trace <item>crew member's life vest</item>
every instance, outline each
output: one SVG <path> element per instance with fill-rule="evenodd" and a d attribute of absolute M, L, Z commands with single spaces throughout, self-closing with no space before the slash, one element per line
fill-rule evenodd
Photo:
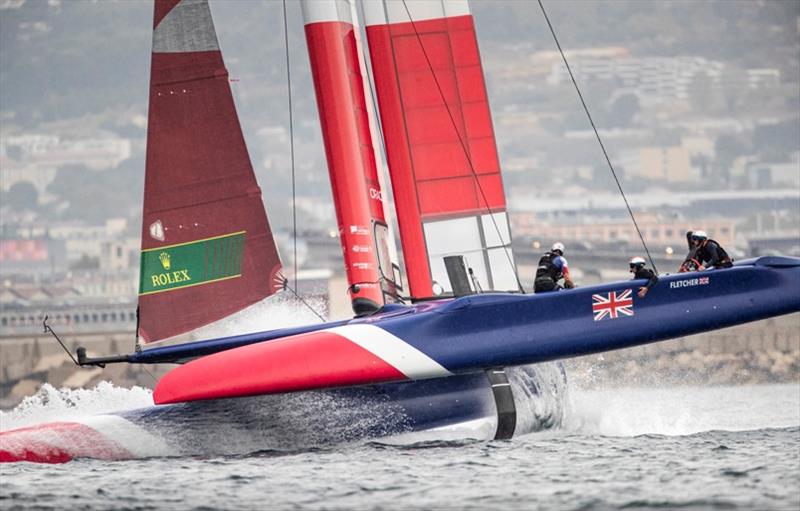
<path fill-rule="evenodd" d="M 732 260 L 727 253 L 721 246 L 719 243 L 709 238 L 696 252 L 696 257 L 702 264 L 711 263 L 716 268 L 727 268 L 732 266 Z M 716 249 L 718 259 L 714 262 L 711 253 L 708 247 L 713 244 Z"/>
<path fill-rule="evenodd" d="M 549 277 L 555 282 L 562 278 L 562 271 L 552 262 L 559 255 L 553 252 L 548 252 L 540 258 L 535 278 L 538 279 L 542 277 Z"/>

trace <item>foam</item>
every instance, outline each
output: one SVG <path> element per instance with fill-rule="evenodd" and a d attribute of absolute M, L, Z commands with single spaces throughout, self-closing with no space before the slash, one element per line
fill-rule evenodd
<path fill-rule="evenodd" d="M 44 384 L 36 394 L 27 397 L 11 411 L 0 411 L 0 432 L 23 427 L 32 426 L 48 422 L 78 420 L 95 415 L 153 406 L 152 391 L 141 387 L 135 387 L 128 389 L 118 387 L 108 382 L 102 382 L 92 389 L 57 389 L 49 384 Z"/>
<path fill-rule="evenodd" d="M 741 386 L 641 388 L 619 388 L 591 390 L 571 390 L 564 430 L 571 433 L 625 437 L 649 434 L 672 435 L 686 435 L 715 430 L 739 431 L 800 426 L 800 409 L 797 398 L 800 393 L 800 384 Z"/>

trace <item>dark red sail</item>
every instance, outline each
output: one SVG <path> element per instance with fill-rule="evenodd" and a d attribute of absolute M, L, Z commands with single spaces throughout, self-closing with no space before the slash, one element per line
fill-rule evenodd
<path fill-rule="evenodd" d="M 144 344 L 172 337 L 225 317 L 274 293 L 278 286 L 280 263 L 234 105 L 226 70 L 219 47 L 207 0 L 155 0 L 143 223 L 139 306 L 140 312 L 139 337 Z"/>

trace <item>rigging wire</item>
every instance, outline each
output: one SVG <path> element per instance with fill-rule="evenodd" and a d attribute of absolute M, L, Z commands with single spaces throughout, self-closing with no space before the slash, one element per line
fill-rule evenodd
<path fill-rule="evenodd" d="M 142 370 L 146 373 L 152 378 L 155 383 L 158 383 L 158 379 L 149 371 L 145 365 L 146 364 L 139 364 L 141 370 Z"/>
<path fill-rule="evenodd" d="M 543 5 L 542 0 L 537 0 L 551 33 L 577 93 L 581 103 L 591 125 L 597 140 L 610 170 L 625 204 L 632 221 L 653 269 L 657 275 L 658 271 L 629 203 L 604 145 L 585 101 L 557 37 L 553 26 L 547 14 Z"/>
<path fill-rule="evenodd" d="M 290 286 L 288 280 L 285 276 L 280 275 L 283 280 L 284 288 L 287 289 L 318 318 L 324 323 L 326 319 L 320 314 L 303 298 L 297 293 L 298 283 L 297 235 L 296 194 L 296 171 L 294 145 L 293 124 L 293 115 L 290 61 L 288 29 L 287 2 L 283 0 L 282 5 L 284 28 L 285 51 L 287 78 L 287 88 L 289 131 L 291 170 L 292 192 L 292 219 L 293 241 L 293 253 L 294 287 Z"/>
<path fill-rule="evenodd" d="M 295 162 L 294 147 L 293 124 L 293 115 L 291 85 L 290 56 L 289 52 L 288 25 L 286 0 L 282 1 L 283 12 L 284 31 L 287 78 L 287 86 L 289 129 L 292 191 L 292 215 L 293 237 L 293 255 L 294 277 L 294 288 L 297 289 L 298 285 L 297 239 L 296 193 Z M 295 291 L 294 294 L 299 297 Z"/>
<path fill-rule="evenodd" d="M 458 129 L 454 116 L 446 99 L 431 62 L 406 2 L 406 0 L 402 0 L 403 5 L 410 21 L 417 40 L 425 58 L 429 69 L 440 96 L 447 111 L 449 118 L 457 136 L 478 188 L 486 210 L 489 214 L 498 237 L 502 243 L 504 240 L 493 213 L 489 207 L 489 203 L 474 167 L 466 144 L 461 134 Z M 525 292 L 519 277 L 518 272 L 509 252 L 508 246 L 504 244 L 503 247 L 504 252 L 514 274 L 519 290 L 523 293 Z"/>
<path fill-rule="evenodd" d="M 304 305 L 318 318 L 324 323 L 326 321 L 324 317 L 318 312 L 304 299 L 299 295 L 295 289 L 290 286 L 286 277 L 279 273 L 278 275 L 283 279 L 283 283 L 284 289 L 288 290 Z"/>

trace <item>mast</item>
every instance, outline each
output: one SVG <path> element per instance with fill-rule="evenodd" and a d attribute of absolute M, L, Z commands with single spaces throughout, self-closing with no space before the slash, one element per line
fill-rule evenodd
<path fill-rule="evenodd" d="M 388 301 L 396 301 L 399 280 L 399 268 L 392 260 L 391 237 L 384 209 L 384 192 L 381 187 L 377 166 L 378 154 L 375 146 L 365 88 L 365 67 L 361 58 L 358 33 L 353 1 L 344 0 L 303 0 L 302 5 L 306 37 L 336 212 L 339 231 L 352 305 L 357 315 L 374 311 Z"/>
<path fill-rule="evenodd" d="M 411 297 L 430 297 L 436 282 L 446 291 L 451 291 L 443 259 L 449 255 L 464 255 L 482 289 L 504 291 L 519 290 L 513 255 L 503 187 L 493 128 L 473 19 L 466 0 L 365 1 L 365 22 L 406 269 Z"/>
<path fill-rule="evenodd" d="M 147 344 L 190 331 L 236 312 L 274 293 L 283 284 L 278 275 L 280 262 L 240 126 L 207 0 L 155 0 L 143 220 L 139 307 L 141 320 L 138 332 L 140 342 Z"/>

